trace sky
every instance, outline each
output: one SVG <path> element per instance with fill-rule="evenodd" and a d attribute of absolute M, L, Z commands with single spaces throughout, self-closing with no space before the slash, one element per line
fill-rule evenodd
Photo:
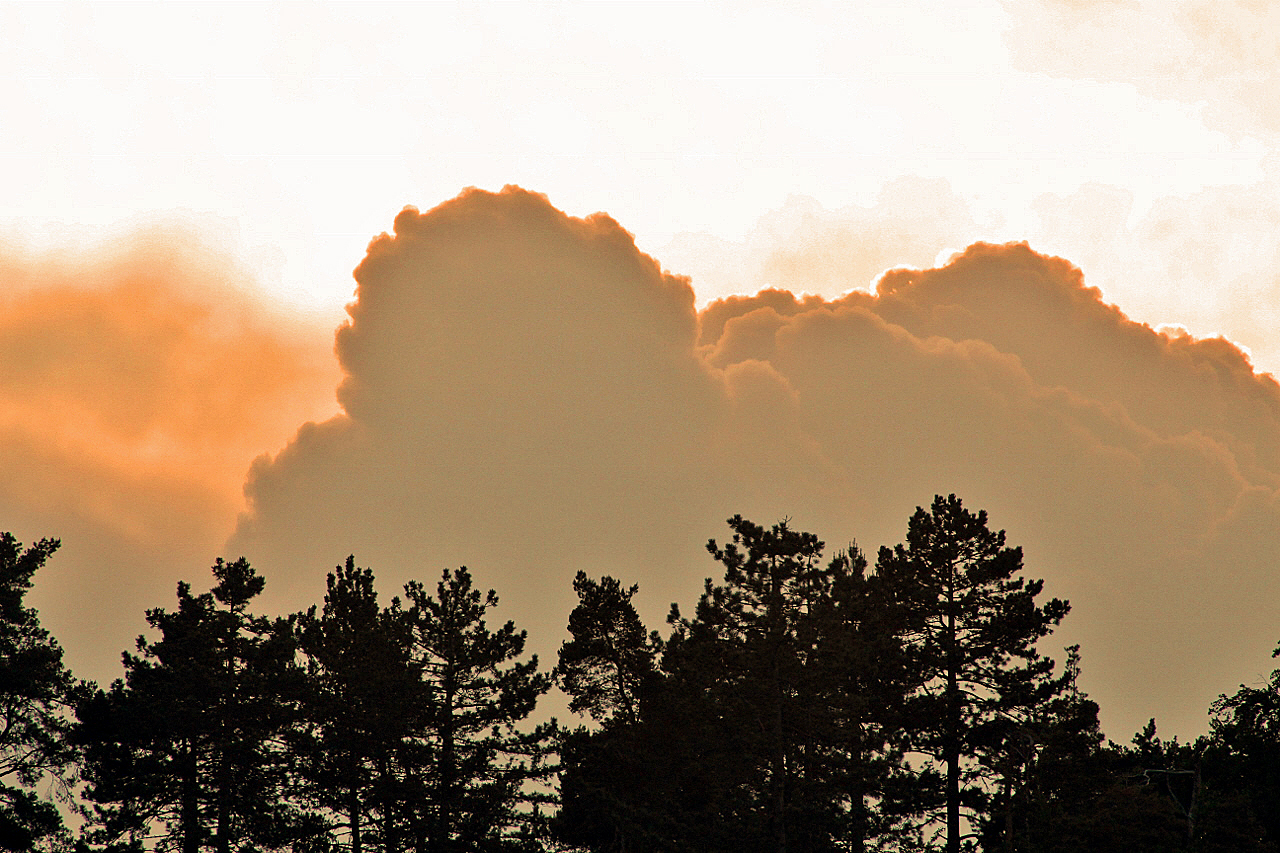
<path fill-rule="evenodd" d="M 265 603 L 284 612 L 319 601 L 325 573 L 352 553 L 378 577 L 383 594 L 466 563 L 549 662 L 563 635 L 577 569 L 639 583 L 645 620 L 659 628 L 672 600 L 689 608 L 714 565 L 703 547 L 735 512 L 766 524 L 785 517 L 839 549 L 854 541 L 867 552 L 901 541 L 912 509 L 953 491 L 1024 548 L 1028 573 L 1075 608 L 1052 641 L 1082 643 L 1082 684 L 1102 705 L 1104 730 L 1122 742 L 1153 715 L 1166 733 L 1199 734 L 1212 699 L 1267 674 L 1280 632 L 1275 555 L 1280 553 L 1280 248 L 1280 10 L 1265 1 L 935 3 L 6 4 L 0 8 L 0 70 L 8 93 L 0 127 L 0 350 L 0 523 L 23 540 L 62 538 L 32 597 L 78 675 L 109 682 L 151 607 L 171 605 L 177 579 L 203 589 L 214 557 L 247 555 L 268 579 Z"/>

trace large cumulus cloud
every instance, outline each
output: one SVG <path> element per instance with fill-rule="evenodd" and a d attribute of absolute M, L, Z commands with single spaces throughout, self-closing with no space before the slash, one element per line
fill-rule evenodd
<path fill-rule="evenodd" d="M 358 297 L 338 337 L 342 414 L 304 427 L 278 456 L 255 463 L 247 488 L 251 505 L 230 545 L 264 567 L 280 606 L 300 606 L 321 596 L 324 571 L 350 553 L 374 568 L 388 593 L 408 577 L 430 580 L 445 566 L 465 563 L 504 596 L 506 612 L 528 628 L 545 656 L 558 644 L 571 600 L 570 581 L 577 568 L 640 582 L 647 619 L 659 623 L 670 600 L 689 602 L 712 565 L 700 546 L 735 511 L 766 523 L 784 516 L 839 547 L 855 539 L 868 550 L 901 540 L 909 513 L 936 493 L 957 492 L 1026 548 L 1028 568 L 1076 607 L 1056 641 L 1083 643 L 1086 685 L 1102 703 L 1109 732 L 1122 738 L 1155 713 L 1174 731 L 1197 732 L 1211 698 L 1267 669 L 1276 621 L 1274 554 L 1280 552 L 1280 389 L 1225 340 L 1156 332 L 1108 305 L 1071 264 L 1020 245 L 975 244 L 940 268 L 894 269 L 874 289 L 831 299 L 776 290 L 719 300 L 696 314 L 690 282 L 665 272 L 609 217 L 570 218 L 537 195 L 510 187 L 496 194 L 472 190 L 424 214 L 407 208 L 357 269 Z"/>
<path fill-rule="evenodd" d="M 711 461 L 717 428 L 719 384 L 694 351 L 697 320 L 689 281 L 664 274 L 655 261 L 637 252 L 630 235 L 605 215 L 579 220 L 563 215 L 540 196 L 512 189 L 496 195 L 472 191 L 423 215 L 409 208 L 395 219 L 394 234 L 375 239 L 356 273 L 358 297 L 337 337 L 337 351 L 345 376 L 338 393 L 345 412 L 331 421 L 306 427 L 278 459 L 256 464 L 247 487 L 253 508 L 232 545 L 268 567 L 291 567 L 272 584 L 290 605 L 302 605 L 324 589 L 315 579 L 349 552 L 374 566 L 390 591 L 408 577 L 433 579 L 443 565 L 468 564 L 521 608 L 524 621 L 545 639 L 558 634 L 573 592 L 558 580 L 581 568 L 633 576 L 680 560 L 724 511 L 708 499 L 725 473 Z M 672 593 L 655 583 L 652 595 Z"/>

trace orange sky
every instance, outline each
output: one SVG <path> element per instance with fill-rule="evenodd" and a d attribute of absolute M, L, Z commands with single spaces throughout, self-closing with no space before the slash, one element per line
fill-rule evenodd
<path fill-rule="evenodd" d="M 1209 700 L 1270 670 L 1280 461 L 1277 385 L 1258 370 L 1280 370 L 1280 184 L 1274 8 L 1258 3 L 974 3 L 940 15 L 931 5 L 807 4 L 628 6 L 523 6 L 502 16 L 469 7 L 258 7 L 148 7 L 145 31 L 129 7 L 4 7 L 0 64 L 18 85 L 0 140 L 11 190 L 1 202 L 0 450 L 10 474 L 0 492 L 0 520 L 26 542 L 49 534 L 65 541 L 33 595 L 81 675 L 108 680 L 150 606 L 169 604 L 179 577 L 201 586 L 213 557 L 246 554 L 266 573 L 272 605 L 300 608 L 322 595 L 324 572 L 353 552 L 395 593 L 397 583 L 465 563 L 497 590 L 545 656 L 558 644 L 577 568 L 637 582 L 653 628 L 671 600 L 691 601 L 710 566 L 701 546 L 735 512 L 767 524 L 786 515 L 835 546 L 897 543 L 913 506 L 954 490 L 1026 548 L 1028 570 L 1076 606 L 1059 639 L 1083 643 L 1085 685 L 1102 703 L 1107 733 L 1122 740 L 1155 713 L 1171 732 L 1200 732 Z"/>

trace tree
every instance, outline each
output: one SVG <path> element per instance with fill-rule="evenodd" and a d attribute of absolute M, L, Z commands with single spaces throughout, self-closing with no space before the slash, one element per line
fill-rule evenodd
<path fill-rule="evenodd" d="M 209 593 L 193 596 L 187 583 L 178 583 L 178 610 L 170 612 L 158 607 L 147 612 L 147 623 L 160 634 L 154 643 L 139 636 L 136 654 L 124 653 L 125 678 L 85 699 L 78 708 L 77 740 L 84 745 L 89 798 L 96 804 L 96 820 L 86 837 L 95 842 L 194 853 L 207 849 L 225 853 L 246 848 L 281 848 L 296 840 L 301 823 L 281 795 L 287 776 L 283 735 L 293 724 L 293 707 L 287 699 L 296 684 L 292 624 L 249 615 L 248 603 L 263 590 L 264 581 L 244 559 L 229 563 L 219 559 L 212 568 L 217 583 Z"/>
<path fill-rule="evenodd" d="M 866 559 L 854 545 L 823 562 L 823 544 L 815 535 L 791 529 L 785 520 L 768 529 L 737 516 L 729 520 L 733 540 L 722 547 L 712 540 L 707 549 L 725 568 L 723 586 L 707 585 L 692 623 L 677 621 L 671 644 L 676 669 L 691 662 L 703 673 L 724 672 L 710 691 L 727 699 L 754 737 L 745 738 L 757 763 L 757 808 L 772 850 L 864 850 L 868 844 L 894 836 L 907 841 L 913 832 L 910 818 L 920 805 L 905 780 L 900 740 L 902 702 L 912 682 L 912 662 L 898 643 L 900 611 L 891 606 L 879 578 L 867 575 Z M 690 646 L 709 648 L 719 661 L 688 657 Z"/>
<path fill-rule="evenodd" d="M 705 736 L 732 749 L 735 755 L 722 761 L 734 773 L 720 782 L 731 786 L 733 803 L 716 805 L 717 814 L 732 814 L 733 844 L 789 850 L 863 849 L 870 840 L 906 829 L 902 821 L 915 808 L 895 792 L 901 777 L 901 754 L 892 741 L 908 671 L 891 622 L 895 612 L 881 605 L 877 581 L 866 576 L 866 561 L 854 546 L 823 562 L 823 543 L 811 534 L 791 529 L 785 520 L 767 529 L 737 516 L 728 520 L 734 536 L 723 547 L 711 540 L 707 550 L 725 569 L 721 586 L 707 582 L 693 618 L 684 620 L 673 606 L 673 630 L 662 665 L 669 676 L 669 697 L 685 703 L 701 720 Z"/>
<path fill-rule="evenodd" d="M 736 515 L 728 521 L 734 538 L 723 547 L 710 540 L 708 550 L 724 567 L 724 583 L 716 586 L 708 579 L 692 620 L 683 618 L 675 605 L 669 620 L 674 628 L 663 665 L 684 692 L 709 700 L 710 724 L 733 730 L 727 738 L 741 754 L 742 777 L 734 787 L 741 800 L 732 807 L 734 830 L 743 834 L 737 843 L 780 851 L 797 846 L 796 834 L 805 830 L 830 831 L 830 814 L 818 814 L 836 805 L 829 800 L 824 806 L 806 797 L 802 754 L 811 734 L 805 669 L 813 648 L 800 637 L 810 606 L 829 584 L 821 563 L 823 544 L 812 534 L 791 530 L 785 521 L 767 530 Z"/>
<path fill-rule="evenodd" d="M 1221 695 L 1210 708 L 1211 732 L 1204 749 L 1203 783 L 1195 828 L 1203 849 L 1226 850 L 1232 845 L 1238 850 L 1280 851 L 1280 817 L 1275 806 L 1280 800 L 1280 670 L 1275 670 L 1265 684 L 1257 686 L 1241 685 L 1234 695 Z M 1280 656 L 1278 647 L 1272 657 Z"/>
<path fill-rule="evenodd" d="M 1123 785 L 1112 771 L 1108 755 L 1102 749 L 1104 738 L 1099 728 L 1098 706 L 1078 689 L 1079 649 L 1069 646 L 1062 678 L 1066 689 L 1010 713 L 1015 724 L 1007 727 L 1003 743 L 997 744 L 986 761 L 994 775 L 994 789 L 987 814 L 978 816 L 981 848 L 986 851 L 1024 851 L 1028 853 L 1058 853 L 1086 849 L 1094 851 L 1133 850 L 1134 835 L 1130 832 L 1121 846 L 1111 842 L 1121 836 L 1121 830 L 1097 819 L 1099 815 L 1127 808 L 1128 796 L 1113 796 Z"/>
<path fill-rule="evenodd" d="M 291 740 L 306 805 L 317 813 L 330 816 L 328 832 L 346 839 L 338 848 L 357 853 L 367 850 L 395 851 L 402 847 L 407 807 L 402 801 L 406 767 L 413 762 L 413 737 L 422 725 L 429 698 L 422 680 L 422 665 L 412 660 L 412 624 L 396 598 L 388 608 L 379 608 L 371 570 L 356 567 L 353 556 L 328 575 L 326 596 L 320 616 L 313 607 L 298 619 L 299 646 L 305 657 L 307 674 L 302 716 Z"/>
<path fill-rule="evenodd" d="M 559 661 L 554 673 L 564 691 L 571 696 L 570 711 L 577 713 L 585 711 L 599 723 L 617 719 L 626 725 L 638 722 L 640 696 L 656 674 L 656 660 L 662 649 L 662 642 L 656 631 L 648 633 L 630 601 L 639 588 L 633 585 L 625 591 L 616 579 L 606 576 L 598 582 L 591 580 L 580 570 L 573 581 L 579 604 L 570 615 L 568 626 L 572 639 L 564 643 L 559 652 Z"/>
<path fill-rule="evenodd" d="M 570 711 L 589 714 L 599 727 L 593 731 L 585 726 L 560 734 L 560 807 L 552 826 L 558 840 L 582 848 L 639 853 L 655 839 L 670 836 L 661 817 L 672 811 L 655 807 L 660 802 L 670 803 L 668 791 L 654 770 L 659 762 L 649 723 L 662 678 L 656 664 L 663 645 L 656 631 L 647 632 L 631 601 L 639 587 L 624 588 L 616 579 L 606 576 L 597 582 L 578 571 L 573 585 L 580 601 L 567 620 L 571 639 L 562 644 L 553 677 L 570 699 Z M 672 752 L 672 737 L 668 736 L 658 748 Z"/>
<path fill-rule="evenodd" d="M 954 496 L 935 498 L 929 511 L 919 507 L 908 523 L 907 544 L 879 551 L 876 571 L 896 607 L 905 614 L 904 641 L 919 668 L 921 681 L 910 702 L 914 713 L 912 748 L 934 762 L 946 779 L 943 794 L 947 853 L 960 851 L 962 815 L 972 820 L 987 811 L 991 803 L 983 785 L 998 780 L 1002 755 L 1012 741 L 1037 735 L 1027 724 L 1034 711 L 1068 688 L 1068 680 L 1052 675 L 1054 662 L 1038 654 L 1034 644 L 1050 633 L 1070 609 L 1068 603 L 1054 598 L 1041 606 L 1035 603 L 1044 583 L 1022 579 L 1022 549 L 1005 547 L 1005 534 L 988 529 L 986 511 L 971 512 Z"/>
<path fill-rule="evenodd" d="M 728 521 L 734 536 L 723 547 L 711 540 L 707 550 L 724 568 L 722 585 L 708 579 L 692 619 L 672 606 L 670 638 L 663 646 L 654 633 L 647 636 L 630 602 L 636 588 L 625 589 L 613 578 L 574 581 L 580 602 L 568 620 L 572 639 L 563 645 L 557 673 L 575 711 L 590 713 L 601 727 L 573 731 L 562 744 L 561 809 L 556 824 L 559 839 L 594 851 L 862 850 L 893 838 L 908 843 L 913 835 L 911 816 L 918 808 L 898 744 L 899 706 L 912 679 L 893 621 L 897 611 L 886 607 L 860 553 L 854 546 L 823 562 L 823 544 L 813 535 L 791 529 L 785 521 L 767 529 L 737 516 Z M 661 649 L 660 668 L 651 664 Z"/>
<path fill-rule="evenodd" d="M 0 534 L 0 849 L 24 851 L 61 830 L 62 821 L 54 802 L 39 796 L 34 788 L 44 781 L 64 801 L 69 801 L 74 755 L 67 740 L 70 723 L 69 709 L 81 689 L 62 662 L 62 648 L 39 623 L 38 612 L 23 602 L 35 574 L 60 545 L 57 539 L 42 539 L 26 549 L 9 533 Z"/>
<path fill-rule="evenodd" d="M 433 598 L 418 581 L 406 585 L 415 664 L 421 667 L 428 695 L 420 734 L 422 763 L 408 774 L 411 832 L 417 850 L 435 852 L 537 849 L 532 839 L 540 816 L 538 804 L 546 799 L 534 788 L 545 783 L 554 770 L 548 761 L 555 731 L 555 721 L 524 731 L 517 730 L 552 684 L 549 676 L 538 672 L 537 655 L 521 662 L 527 635 L 509 621 L 493 632 L 486 625 L 485 614 L 499 602 L 493 589 L 481 596 L 465 566 L 452 572 L 445 571 Z"/>

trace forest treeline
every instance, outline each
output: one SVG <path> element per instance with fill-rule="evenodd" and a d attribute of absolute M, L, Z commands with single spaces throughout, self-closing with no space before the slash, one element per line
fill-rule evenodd
<path fill-rule="evenodd" d="M 150 631 L 123 655 L 124 677 L 104 689 L 76 679 L 23 596 L 59 543 L 46 538 L 25 549 L 8 533 L 0 538 L 0 848 L 78 851 L 347 851 L 354 853 L 474 851 L 770 851 L 776 853 L 835 851 L 1280 851 L 1280 678 L 1221 697 L 1210 709 L 1210 733 L 1191 743 L 1161 740 L 1152 721 L 1127 744 L 1110 743 L 1099 730 L 1098 706 L 1078 689 L 1079 649 L 1068 648 L 1060 665 L 1037 650 L 1070 610 L 1061 599 L 1041 601 L 1042 581 L 1024 578 L 1022 553 L 952 494 L 914 512 L 903 544 L 879 550 L 873 567 L 855 546 L 825 557 L 823 542 L 782 522 L 767 529 L 735 515 L 729 540 L 707 544 L 722 571 L 687 612 L 673 604 L 665 636 L 644 626 L 632 603 L 637 587 L 579 572 L 573 583 L 578 598 L 556 666 L 544 671 L 514 624 L 487 622 L 498 596 L 475 588 L 466 567 L 444 572 L 433 588 L 411 581 L 400 596 L 380 605 L 372 572 L 349 559 L 329 575 L 323 604 L 282 618 L 253 611 L 265 579 L 244 560 L 216 561 L 208 593 L 178 584 L 176 606 L 146 611 Z M 539 700 L 555 686 L 567 695 L 576 724 L 532 723 Z"/>

